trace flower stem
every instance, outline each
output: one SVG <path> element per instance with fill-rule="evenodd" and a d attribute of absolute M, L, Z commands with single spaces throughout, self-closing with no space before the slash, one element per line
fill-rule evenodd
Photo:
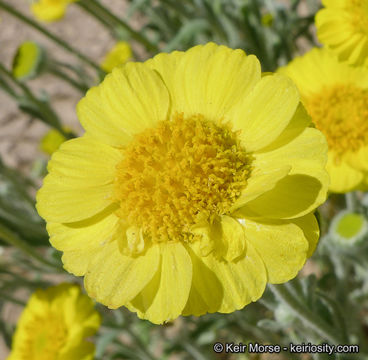
<path fill-rule="evenodd" d="M 14 98 L 17 98 L 17 94 L 15 92 L 8 84 L 5 80 L 0 77 L 0 88 L 2 88 L 4 92 L 5 92 L 10 96 Z"/>
<path fill-rule="evenodd" d="M 0 298 L 6 301 L 11 302 L 18 305 L 23 307 L 26 306 L 26 303 L 22 301 L 12 297 L 6 294 L 2 293 L 0 296 Z"/>
<path fill-rule="evenodd" d="M 139 42 L 146 47 L 146 49 L 152 52 L 157 52 L 159 51 L 158 47 L 149 40 L 146 37 L 135 30 L 128 24 L 123 20 L 112 13 L 97 0 L 80 0 L 81 3 L 87 5 L 91 11 L 101 14 L 98 16 L 106 16 L 109 20 L 125 29 L 132 37 L 134 39 Z M 95 8 L 94 11 L 89 5 Z"/>
<path fill-rule="evenodd" d="M 23 240 L 15 233 L 10 230 L 6 227 L 1 224 L 0 225 L 0 236 L 2 240 L 13 246 L 18 248 L 38 261 L 43 264 L 50 267 L 60 270 L 60 268 L 57 264 L 50 262 L 37 253 L 34 249 Z"/>
<path fill-rule="evenodd" d="M 33 104 L 37 107 L 40 112 L 41 116 L 39 118 L 46 123 L 51 126 L 55 128 L 63 134 L 66 138 L 70 138 L 70 134 L 69 134 L 63 129 L 61 125 L 58 117 L 56 114 L 48 104 L 38 99 L 32 92 L 26 84 L 20 81 L 14 77 L 10 71 L 8 71 L 0 62 L 0 72 L 6 75 L 9 80 L 10 80 L 18 87 L 23 91 L 25 97 Z M 18 102 L 20 100 L 20 96 L 15 96 L 15 98 Z"/>
<path fill-rule="evenodd" d="M 62 71 L 54 67 L 50 68 L 49 67 L 49 72 L 59 78 L 67 82 L 82 93 L 86 93 L 88 89 L 88 87 L 80 83 L 72 78 Z"/>
<path fill-rule="evenodd" d="M 354 212 L 358 210 L 359 208 L 359 200 L 358 200 L 356 192 L 349 192 L 345 194 L 346 206 L 348 210 Z"/>
<path fill-rule="evenodd" d="M 322 337 L 330 342 L 334 344 L 342 343 L 340 337 L 336 335 L 335 331 L 318 316 L 317 316 L 298 301 L 295 298 L 290 292 L 284 284 L 278 285 L 273 285 L 269 284 L 270 288 L 276 297 L 288 306 L 295 316 L 301 320 L 304 324 L 312 329 Z"/>
<path fill-rule="evenodd" d="M 107 18 L 103 16 L 101 12 L 95 11 L 90 7 L 91 3 L 88 1 L 79 1 L 75 3 L 93 17 L 110 30 L 112 30 L 114 29 L 113 25 Z"/>
<path fill-rule="evenodd" d="M 37 30 L 50 39 L 62 47 L 66 50 L 74 54 L 81 60 L 97 70 L 100 74 L 103 72 L 98 65 L 94 63 L 91 59 L 81 53 L 63 40 L 51 33 L 46 29 L 42 26 L 28 17 L 22 14 L 12 7 L 7 5 L 1 0 L 0 1 L 0 7 L 12 15 L 16 17 L 26 23 L 30 26 Z"/>

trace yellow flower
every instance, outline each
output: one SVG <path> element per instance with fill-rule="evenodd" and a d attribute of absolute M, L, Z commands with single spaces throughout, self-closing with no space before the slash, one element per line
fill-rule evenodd
<path fill-rule="evenodd" d="M 331 178 L 330 191 L 342 193 L 354 190 L 367 188 L 368 182 L 368 70 L 364 68 L 354 68 L 345 63 L 341 63 L 329 50 L 315 48 L 302 57 L 296 58 L 286 67 L 282 68 L 280 72 L 289 76 L 297 85 L 300 91 L 302 100 L 316 127 L 324 133 L 329 145 L 329 152 L 327 169 Z"/>
<path fill-rule="evenodd" d="M 325 200 L 329 178 L 324 168 L 328 148 L 323 136 L 318 130 L 308 127 L 310 119 L 299 105 L 299 94 L 294 84 L 282 75 L 261 76 L 260 64 L 255 56 L 246 56 L 244 52 L 210 43 L 204 46 L 196 46 L 185 52 L 162 53 L 142 64 L 132 62 L 114 69 L 99 86 L 92 88 L 77 106 L 78 117 L 87 132 L 83 137 L 66 142 L 53 155 L 48 167 L 49 174 L 37 196 L 37 210 L 46 219 L 52 245 L 63 252 L 64 268 L 78 276 L 84 275 L 86 290 L 90 296 L 111 308 L 126 307 L 154 323 L 162 323 L 176 318 L 180 315 L 199 315 L 216 312 L 229 313 L 259 299 L 268 283 L 282 283 L 294 277 L 314 250 L 318 239 L 318 226 L 312 211 Z"/>
<path fill-rule="evenodd" d="M 22 43 L 19 47 L 15 56 L 13 62 L 12 70 L 13 74 L 16 78 L 21 80 L 35 77 L 41 72 L 44 64 L 46 55 L 43 49 L 36 43 L 31 41 L 27 41 Z"/>
<path fill-rule="evenodd" d="M 71 3 L 79 0 L 37 0 L 31 4 L 31 10 L 35 16 L 37 18 L 42 21 L 49 22 L 55 21 L 59 20 L 64 17 L 67 6 Z"/>
<path fill-rule="evenodd" d="M 368 66 L 368 0 L 321 0 L 325 8 L 319 11 L 316 16 L 316 25 L 319 40 L 337 53 L 340 60 L 348 60 L 349 64 L 360 65 L 364 64 Z"/>
<path fill-rule="evenodd" d="M 114 67 L 124 64 L 132 58 L 132 51 L 130 46 L 128 42 L 123 41 L 119 41 L 121 42 L 116 43 L 114 47 L 107 53 L 102 63 L 101 62 L 101 67 L 104 71 L 108 73 L 112 71 Z"/>
<path fill-rule="evenodd" d="M 94 335 L 100 325 L 100 316 L 94 309 L 93 301 L 83 294 L 82 294 L 79 286 L 70 284 L 62 284 L 45 290 L 39 290 L 34 293 L 29 300 L 18 322 L 16 331 L 13 338 L 12 350 L 7 360 L 92 360 L 95 352 L 94 344 L 86 340 L 86 338 Z"/>
<path fill-rule="evenodd" d="M 50 155 L 58 149 L 63 142 L 67 140 L 65 136 L 55 129 L 50 129 L 41 140 L 40 145 L 40 149 L 45 153 L 49 155 Z"/>

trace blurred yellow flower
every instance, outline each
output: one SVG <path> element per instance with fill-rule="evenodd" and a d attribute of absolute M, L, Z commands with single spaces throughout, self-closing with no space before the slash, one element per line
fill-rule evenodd
<path fill-rule="evenodd" d="M 59 20 L 64 17 L 67 6 L 71 3 L 79 0 L 35 0 L 31 6 L 31 10 L 35 17 L 42 21 L 49 22 L 55 21 Z"/>
<path fill-rule="evenodd" d="M 316 24 L 318 37 L 321 42 L 335 51 L 338 55 L 340 60 L 348 60 L 349 64 L 360 65 L 364 64 L 368 66 L 368 0 L 321 0 L 325 7 L 316 14 Z"/>
<path fill-rule="evenodd" d="M 30 41 L 26 41 L 21 44 L 18 49 L 13 61 L 12 69 L 13 75 L 19 80 L 33 78 L 41 72 L 42 66 L 45 60 L 45 53 L 41 46 L 34 42 Z"/>
<path fill-rule="evenodd" d="M 125 64 L 128 61 L 132 59 L 132 51 L 130 46 L 128 42 L 123 41 L 119 41 L 121 42 L 116 43 L 114 47 L 107 53 L 102 63 L 101 62 L 101 67 L 104 71 L 108 73 L 111 72 L 114 67 Z"/>
<path fill-rule="evenodd" d="M 329 50 L 315 48 L 303 56 L 295 59 L 286 67 L 282 68 L 280 72 L 289 76 L 297 85 L 301 93 L 302 100 L 316 127 L 324 133 L 329 145 L 329 158 L 327 168 L 331 179 L 330 188 L 332 192 L 343 193 L 358 189 L 366 189 L 368 185 L 368 69 L 362 67 L 358 68 L 351 67 L 346 63 L 341 63 Z"/>
<path fill-rule="evenodd" d="M 86 133 L 83 137 L 65 142 L 53 155 L 48 167 L 49 173 L 37 195 L 37 210 L 46 219 L 52 245 L 63 252 L 64 268 L 78 276 L 85 275 L 85 286 L 89 295 L 111 308 L 126 307 L 154 323 L 162 323 L 176 318 L 180 315 L 199 315 L 216 312 L 230 313 L 261 297 L 267 283 L 282 283 L 294 277 L 314 250 L 318 241 L 319 229 L 312 211 L 325 200 L 329 178 L 324 168 L 327 158 L 327 145 L 323 136 L 318 130 L 308 127 L 310 121 L 299 101 L 299 94 L 294 84 L 286 77 L 277 74 L 262 77 L 259 62 L 255 56 L 246 56 L 244 52 L 211 43 L 204 46 L 196 46 L 185 52 L 162 53 L 142 64 L 130 62 L 113 70 L 100 85 L 91 89 L 78 105 L 77 112 Z"/>
<path fill-rule="evenodd" d="M 41 140 L 40 145 L 40 149 L 45 153 L 49 155 L 50 155 L 58 149 L 63 142 L 67 140 L 65 136 L 55 129 L 50 129 Z"/>
<path fill-rule="evenodd" d="M 34 293 L 29 300 L 18 322 L 16 331 L 13 338 L 12 346 L 12 350 L 7 360 L 93 360 L 95 349 L 94 344 L 86 340 L 86 338 L 95 334 L 100 325 L 100 316 L 94 309 L 94 305 L 92 300 L 82 293 L 79 286 L 70 284 L 63 284 L 44 290 L 39 290 Z"/>
<path fill-rule="evenodd" d="M 329 231 L 329 237 L 334 244 L 343 247 L 353 247 L 360 244 L 363 244 L 368 234 L 368 223 L 364 215 L 358 213 L 354 213 L 346 210 L 337 214 L 331 223 Z"/>

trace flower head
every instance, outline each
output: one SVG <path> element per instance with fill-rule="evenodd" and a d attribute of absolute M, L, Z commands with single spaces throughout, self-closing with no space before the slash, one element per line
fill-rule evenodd
<path fill-rule="evenodd" d="M 36 43 L 30 41 L 26 41 L 21 44 L 18 49 L 13 61 L 12 71 L 14 76 L 18 79 L 22 80 L 32 78 L 38 75 L 42 70 L 43 66 L 45 62 L 46 55 L 44 49 Z"/>
<path fill-rule="evenodd" d="M 358 213 L 354 213 L 349 211 L 342 211 L 334 218 L 331 224 L 330 231 L 330 236 L 333 241 L 341 246 L 345 247 L 349 247 L 361 243 L 365 239 L 368 233 L 368 224 L 366 219 L 364 215 Z"/>
<path fill-rule="evenodd" d="M 314 250 L 318 239 L 318 225 L 311 212 L 325 200 L 329 178 L 324 170 L 327 148 L 324 137 L 318 130 L 308 127 L 310 121 L 299 102 L 299 94 L 292 81 L 281 75 L 261 76 L 260 64 L 255 56 L 246 56 L 244 52 L 210 43 L 204 46 L 196 46 L 185 52 L 162 53 L 144 63 L 130 63 L 114 69 L 99 86 L 91 89 L 78 105 L 78 114 L 86 133 L 83 137 L 65 142 L 53 156 L 48 166 L 49 174 L 37 196 L 39 213 L 46 219 L 52 245 L 63 252 L 64 267 L 73 274 L 85 276 L 85 286 L 89 295 L 111 308 L 125 306 L 154 323 L 162 323 L 182 315 L 200 315 L 209 312 L 231 312 L 259 299 L 267 282 L 282 283 L 294 277 Z"/>
<path fill-rule="evenodd" d="M 60 20 L 64 17 L 67 6 L 71 3 L 79 0 L 37 0 L 31 4 L 31 10 L 35 17 L 42 21 L 49 22 Z"/>
<path fill-rule="evenodd" d="M 319 40 L 324 44 L 335 51 L 338 55 L 340 60 L 348 60 L 349 64 L 359 65 L 368 64 L 368 0 L 321 0 L 325 8 L 319 11 L 316 16 L 316 24 Z"/>
<path fill-rule="evenodd" d="M 95 352 L 94 345 L 85 338 L 94 335 L 100 324 L 100 316 L 94 309 L 93 301 L 83 294 L 82 294 L 79 286 L 70 284 L 62 284 L 45 290 L 39 290 L 34 293 L 29 300 L 18 322 L 17 328 L 13 339 L 12 350 L 7 360 L 59 360 L 63 359 L 74 360 L 92 360 Z"/>
<path fill-rule="evenodd" d="M 102 63 L 101 64 L 101 68 L 108 73 L 112 71 L 114 67 L 125 64 L 127 61 L 131 60 L 132 56 L 132 51 L 130 46 L 128 42 L 122 41 L 121 41 L 116 43 L 112 49 L 107 53 Z"/>
<path fill-rule="evenodd" d="M 342 193 L 357 189 L 365 189 L 368 184 L 368 70 L 364 68 L 353 68 L 344 63 L 339 62 L 337 58 L 326 49 L 314 49 L 302 57 L 296 58 L 287 66 L 279 71 L 289 76 L 297 85 L 301 93 L 302 100 L 316 127 L 324 133 L 329 145 L 329 159 L 327 167 L 331 179 L 330 191 Z"/>

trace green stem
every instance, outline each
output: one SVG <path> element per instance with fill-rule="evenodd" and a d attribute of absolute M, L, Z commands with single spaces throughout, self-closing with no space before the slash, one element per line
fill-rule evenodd
<path fill-rule="evenodd" d="M 182 345 L 183 347 L 187 352 L 187 353 L 193 357 L 193 359 L 200 360 L 207 360 L 210 358 L 208 358 L 201 353 L 200 350 L 193 346 L 193 342 L 192 344 L 186 341 L 184 341 Z"/>
<path fill-rule="evenodd" d="M 358 200 L 356 192 L 349 192 L 345 194 L 346 206 L 348 210 L 354 212 L 358 210 L 359 208 L 359 200 Z"/>
<path fill-rule="evenodd" d="M 108 20 L 108 19 L 103 16 L 101 12 L 94 11 L 93 8 L 90 7 L 90 2 L 88 1 L 79 1 L 75 3 L 79 6 L 90 15 L 94 17 L 97 20 L 103 25 L 107 27 L 110 30 L 114 29 L 113 25 Z"/>
<path fill-rule="evenodd" d="M 72 78 L 62 71 L 54 67 L 50 68 L 49 67 L 49 72 L 61 79 L 67 82 L 75 88 L 84 94 L 88 89 L 88 87 L 82 84 L 81 84 Z"/>
<path fill-rule="evenodd" d="M 14 298 L 10 296 L 3 293 L 0 296 L 0 298 L 6 301 L 11 302 L 18 305 L 23 307 L 26 306 L 26 303 L 20 300 Z"/>
<path fill-rule="evenodd" d="M 5 80 L 0 77 L 0 86 L 3 90 L 5 92 L 10 96 L 14 98 L 17 98 L 18 95 L 15 92 L 8 84 Z"/>
<path fill-rule="evenodd" d="M 156 360 L 155 356 L 151 354 L 151 352 L 146 349 L 146 344 L 143 343 L 139 337 L 135 334 L 133 330 L 132 330 L 128 327 L 125 328 L 126 332 L 130 335 L 132 339 L 136 344 L 145 356 L 150 360 Z"/>
<path fill-rule="evenodd" d="M 340 337 L 335 334 L 335 331 L 318 316 L 317 316 L 303 305 L 297 301 L 294 297 L 284 285 L 273 285 L 269 284 L 270 288 L 273 292 L 277 298 L 287 305 L 297 318 L 298 318 L 308 327 L 312 329 L 322 337 L 330 342 L 334 344 L 342 343 Z"/>
<path fill-rule="evenodd" d="M 37 107 L 44 118 L 39 118 L 62 133 L 65 137 L 69 138 L 71 135 L 65 132 L 61 125 L 58 117 L 52 109 L 45 103 L 37 98 L 32 92 L 26 84 L 21 82 L 13 76 L 14 75 L 10 72 L 0 63 L 0 72 L 4 73 L 13 83 L 23 90 L 25 96 L 29 100 Z"/>
<path fill-rule="evenodd" d="M 81 53 L 63 40 L 51 33 L 49 31 L 39 24 L 26 16 L 22 14 L 12 7 L 7 5 L 1 0 L 0 1 L 0 8 L 2 8 L 9 13 L 14 16 L 26 23 L 30 26 L 37 30 L 50 39 L 62 47 L 66 50 L 74 54 L 81 60 L 97 70 L 100 74 L 103 72 L 98 65 L 94 63 L 91 59 Z"/>
<path fill-rule="evenodd" d="M 9 244 L 18 248 L 38 261 L 43 264 L 50 267 L 60 270 L 59 266 L 53 263 L 46 260 L 40 255 L 29 245 L 16 234 L 1 224 L 0 225 L 0 238 Z"/>
<path fill-rule="evenodd" d="M 154 44 L 149 41 L 146 37 L 135 30 L 128 24 L 123 20 L 112 13 L 106 8 L 97 0 L 82 0 L 80 1 L 85 3 L 88 1 L 88 4 L 95 7 L 94 11 L 99 12 L 110 19 L 113 22 L 117 24 L 126 30 L 132 37 L 134 39 L 139 42 L 146 47 L 146 49 L 152 52 L 157 52 L 159 51 L 158 47 Z"/>

